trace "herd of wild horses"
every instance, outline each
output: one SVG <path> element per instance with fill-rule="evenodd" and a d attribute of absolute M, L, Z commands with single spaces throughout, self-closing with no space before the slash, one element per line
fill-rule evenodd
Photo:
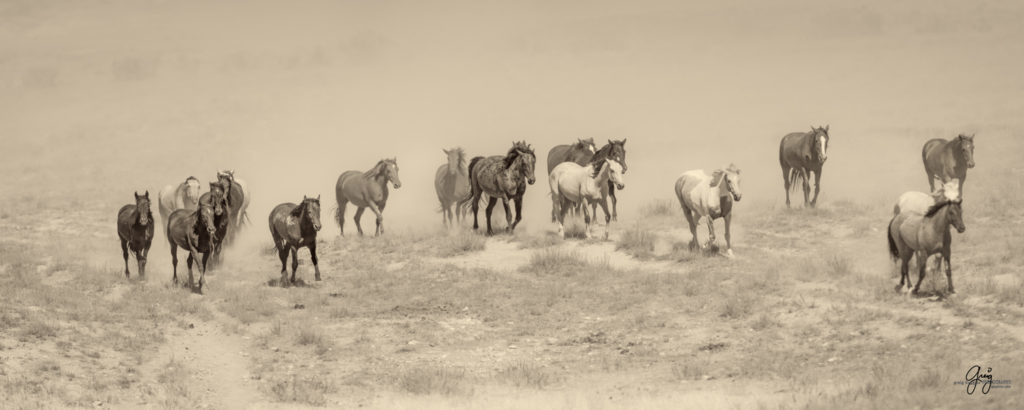
<path fill-rule="evenodd" d="M 924 278 L 928 257 L 940 252 L 936 270 L 945 262 L 949 293 L 954 293 L 950 263 L 951 226 L 964 232 L 961 210 L 962 192 L 967 170 L 973 167 L 973 135 L 960 135 L 952 140 L 932 139 L 923 146 L 922 157 L 931 192 L 907 192 L 899 197 L 887 231 L 890 255 L 902 265 L 898 291 L 910 290 L 909 261 L 916 256 L 920 276 L 913 291 L 916 295 Z M 173 282 L 177 283 L 177 248 L 188 249 L 188 287 L 201 294 L 208 262 L 218 263 L 224 246 L 230 244 L 248 219 L 246 211 L 252 198 L 246 184 L 230 170 L 221 170 L 207 192 L 200 194 L 201 182 L 192 175 L 179 184 L 166 186 L 159 193 L 159 209 L 172 256 Z M 511 233 L 521 220 L 523 199 L 527 186 L 535 183 L 535 154 L 531 145 L 518 141 L 503 155 L 473 157 L 468 163 L 463 148 L 446 149 L 447 162 L 438 168 L 434 180 L 444 225 L 461 222 L 472 208 L 474 230 L 479 229 L 478 218 L 480 203 L 486 199 L 485 216 L 488 236 L 492 234 L 491 214 L 499 199 L 505 209 L 506 231 Z M 592 219 L 600 205 L 605 217 L 605 239 L 609 222 L 617 219 L 616 191 L 625 188 L 626 140 L 610 140 L 600 150 L 590 138 L 551 148 L 547 156 L 552 222 L 557 222 L 559 235 L 565 236 L 564 220 L 568 212 L 582 213 L 586 227 L 583 235 L 590 237 Z M 726 256 L 732 256 L 730 229 L 733 203 L 741 200 L 740 170 L 732 164 L 707 174 L 702 170 L 687 170 L 677 179 L 674 190 L 692 234 L 691 249 L 708 249 L 716 246 L 714 219 L 725 219 Z M 321 279 L 316 251 L 316 237 L 320 227 L 320 198 L 304 197 L 300 203 L 282 203 L 269 214 L 269 228 L 281 262 L 281 287 L 295 282 L 298 248 L 309 248 L 317 280 Z M 384 233 L 383 214 L 389 194 L 388 182 L 396 189 L 401 187 L 397 159 L 382 159 L 368 171 L 345 171 L 339 176 L 335 188 L 337 206 L 336 220 L 344 236 L 344 215 L 349 202 L 357 207 L 353 218 L 359 235 L 363 234 L 359 219 L 368 207 L 376 217 L 375 236 Z M 788 134 L 780 141 L 779 156 L 787 207 L 790 206 L 790 191 L 801 181 L 805 207 L 816 207 L 829 141 L 829 126 Z M 139 277 L 145 277 L 146 257 L 155 232 L 148 190 L 119 211 L 117 224 L 125 265 L 125 275 L 129 276 L 128 257 L 130 249 L 137 257 Z M 710 239 L 703 245 L 697 243 L 697 224 L 703 219 L 707 225 Z M 196 286 L 192 266 L 197 263 L 200 277 Z M 286 273 L 289 253 L 292 258 L 291 279 Z M 814 177 L 814 196 L 810 197 L 812 173 Z M 513 219 L 509 200 L 513 203 L 516 215 Z"/>

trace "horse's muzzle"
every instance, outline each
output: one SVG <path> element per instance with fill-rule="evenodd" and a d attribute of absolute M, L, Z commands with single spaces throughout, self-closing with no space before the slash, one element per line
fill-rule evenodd
<path fill-rule="evenodd" d="M 737 193 L 733 193 L 733 199 L 737 202 L 741 201 L 742 195 L 742 194 Z"/>
<path fill-rule="evenodd" d="M 322 226 L 321 224 L 317 223 L 318 224 L 314 224 L 313 226 L 316 231 L 320 231 Z"/>
<path fill-rule="evenodd" d="M 959 234 L 960 233 L 964 233 L 966 231 L 966 227 L 965 226 L 961 226 L 956 228 Z"/>
<path fill-rule="evenodd" d="M 624 188 L 625 184 L 616 184 L 616 188 L 619 190 L 625 189 Z"/>
<path fill-rule="evenodd" d="M 401 188 L 401 183 L 399 182 L 392 182 L 394 189 L 398 189 Z"/>
<path fill-rule="evenodd" d="M 535 178 L 530 178 L 528 179 L 527 180 L 528 184 L 532 185 L 533 184 L 535 183 Z"/>
<path fill-rule="evenodd" d="M 975 162 L 973 161 L 971 161 L 967 163 L 967 167 L 970 169 L 975 167 Z"/>

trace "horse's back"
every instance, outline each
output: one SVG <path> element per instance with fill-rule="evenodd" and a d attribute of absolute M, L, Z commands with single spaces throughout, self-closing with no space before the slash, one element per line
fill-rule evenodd
<path fill-rule="evenodd" d="M 547 157 L 548 173 L 550 174 L 556 166 L 563 162 L 567 160 L 566 155 L 571 147 L 570 145 L 556 145 L 550 149 Z"/>
<path fill-rule="evenodd" d="M 803 132 L 792 132 L 784 136 L 780 142 L 780 150 L 779 157 L 781 165 L 800 166 L 803 162 L 801 156 L 805 143 L 805 138 L 807 138 L 809 133 Z"/>
<path fill-rule="evenodd" d="M 922 148 L 922 158 L 925 168 L 931 174 L 938 170 L 939 167 L 943 166 L 943 156 L 939 155 L 946 147 L 949 141 L 942 138 L 935 138 L 927 141 Z"/>
<path fill-rule="evenodd" d="M 586 176 L 583 172 L 583 167 L 573 162 L 563 162 L 554 166 L 549 175 L 549 184 L 552 194 L 557 194 L 566 197 L 566 195 L 578 196 L 578 190 L 569 189 L 575 186 L 577 187 L 582 185 L 582 178 Z M 567 199 L 575 200 L 579 198 L 567 197 Z"/>
<path fill-rule="evenodd" d="M 336 196 L 338 201 L 347 200 L 351 200 L 355 190 L 361 186 L 358 182 L 363 173 L 359 171 L 351 170 L 342 173 L 339 177 L 336 184 Z"/>
<path fill-rule="evenodd" d="M 135 205 L 131 204 L 126 204 L 119 210 L 118 215 L 117 224 L 119 237 L 122 239 L 129 239 L 131 228 L 133 222 L 131 217 L 132 213 L 135 209 Z"/>
<path fill-rule="evenodd" d="M 684 172 L 676 179 L 675 190 L 677 197 L 683 205 L 693 210 L 697 210 L 697 204 L 699 201 L 700 188 L 703 183 L 711 178 L 702 170 L 697 169 Z"/>
<path fill-rule="evenodd" d="M 934 199 L 931 195 L 917 191 L 909 191 L 902 194 L 898 199 L 897 203 L 894 207 L 894 216 L 904 212 L 913 212 L 923 214 L 934 204 Z"/>
<path fill-rule="evenodd" d="M 179 246 L 187 246 L 188 230 L 192 228 L 188 222 L 191 215 L 198 211 L 179 209 L 172 212 L 168 218 L 167 234 L 168 240 L 175 243 Z"/>
<path fill-rule="evenodd" d="M 275 239 L 275 241 L 280 238 L 285 231 L 283 227 L 287 222 L 288 215 L 299 205 L 292 203 L 282 203 L 273 208 L 269 215 L 269 224 L 270 230 Z"/>

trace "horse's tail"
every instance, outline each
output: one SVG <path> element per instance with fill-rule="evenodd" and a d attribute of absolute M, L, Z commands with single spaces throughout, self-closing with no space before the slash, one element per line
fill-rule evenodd
<path fill-rule="evenodd" d="M 889 247 L 889 252 L 892 259 L 895 260 L 899 257 L 898 249 L 896 243 L 892 234 L 892 225 L 895 221 L 895 216 L 888 225 L 887 230 L 887 236 Z"/>
<path fill-rule="evenodd" d="M 334 218 L 337 224 L 338 223 L 339 227 L 343 226 L 342 225 L 342 219 L 344 215 L 343 216 L 339 207 L 335 207 L 333 208 Z"/>
<path fill-rule="evenodd" d="M 791 192 L 795 191 L 796 183 L 799 180 L 806 180 L 807 177 L 804 172 L 796 168 L 790 170 L 789 180 L 790 178 L 790 190 Z"/>
<path fill-rule="evenodd" d="M 474 168 L 478 163 L 485 158 L 482 156 L 478 156 L 471 159 L 467 169 L 468 176 L 470 188 L 469 194 L 465 198 L 459 199 L 456 206 L 460 207 L 472 204 L 469 202 L 473 199 L 475 192 L 479 189 L 477 186 L 477 182 L 474 176 Z"/>

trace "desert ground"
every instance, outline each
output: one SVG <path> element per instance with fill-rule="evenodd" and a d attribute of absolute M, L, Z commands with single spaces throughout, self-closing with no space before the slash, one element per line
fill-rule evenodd
<path fill-rule="evenodd" d="M 865 2 L 843 5 L 803 2 L 508 2 L 40 1 L 2 1 L 0 11 L 0 408 L 110 407 L 115 408 L 1021 408 L 1024 404 L 1024 164 L 1024 78 L 1019 74 L 1024 55 L 1024 6 L 1001 2 Z M 219 169 L 233 169 L 252 189 L 251 219 L 199 295 L 172 284 L 169 246 L 158 227 L 144 281 L 130 257 L 131 277 L 125 279 L 115 223 L 118 209 L 140 194 L 195 176 L 206 186 Z M 884 236 L 895 199 L 903 191 L 929 189 L 919 153 L 926 139 L 976 133 L 976 167 L 968 172 L 963 203 L 966 232 L 953 235 L 953 277 L 958 294 L 945 295 L 945 275 L 930 271 L 919 298 L 900 294 Z M 526 140 L 537 150 L 537 183 L 527 190 L 523 222 L 515 233 L 485 237 L 467 226 L 444 230 L 433 186 L 434 170 L 446 160 L 440 149 L 461 146 L 472 155 L 502 155 L 514 140 Z M 556 237 L 544 173 L 548 148 L 581 138 L 628 139 L 626 184 L 609 240 Z M 677 176 L 689 169 L 713 170 L 734 163 L 742 170 L 743 199 L 734 206 L 733 257 L 689 251 L 690 233 L 672 191 Z M 342 238 L 333 220 L 335 180 L 343 170 L 366 170 L 384 157 L 397 157 L 402 181 L 384 212 L 386 235 L 358 237 L 350 221 Z M 303 197 L 321 195 L 324 209 L 318 243 L 323 281 L 314 281 L 308 250 L 300 251 L 299 286 L 283 289 L 266 219 L 273 206 Z M 778 141 L 784 134 L 829 124 L 831 139 L 818 208 L 786 208 L 778 160 Z M 959 383 L 974 364 L 1012 385 L 968 395 Z M 373 216 L 367 211 L 362 226 L 372 232 Z"/>

